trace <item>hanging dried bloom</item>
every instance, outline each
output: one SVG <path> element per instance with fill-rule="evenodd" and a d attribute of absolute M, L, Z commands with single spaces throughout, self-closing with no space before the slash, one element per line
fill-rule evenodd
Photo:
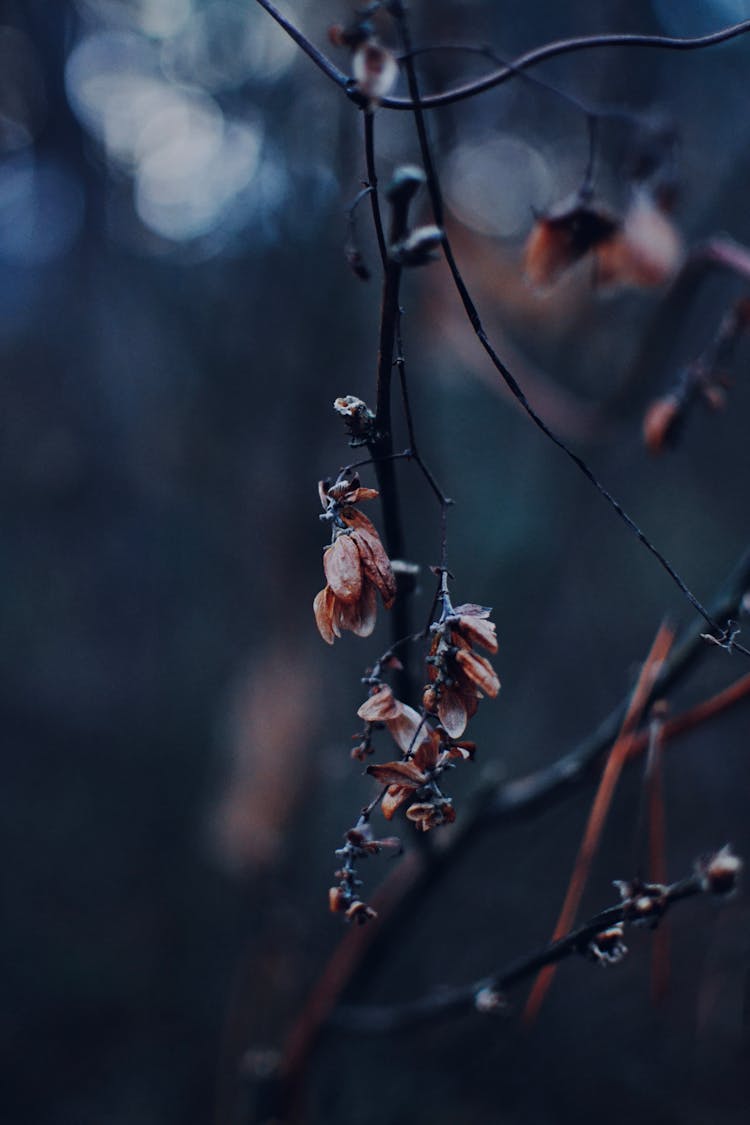
<path fill-rule="evenodd" d="M 538 216 L 526 243 L 523 258 L 524 273 L 530 284 L 539 288 L 551 286 L 569 269 L 593 249 L 616 232 L 619 224 L 615 216 L 605 209 L 577 196 L 567 199 L 545 213 Z"/>
<path fill-rule="evenodd" d="M 451 802 L 440 792 L 436 780 L 452 761 L 471 759 L 474 749 L 473 744 L 449 744 L 440 733 L 412 708 L 396 699 L 388 686 L 380 685 L 358 711 L 359 717 L 371 722 L 382 722 L 404 754 L 403 759 L 367 767 L 367 773 L 388 788 L 381 803 L 383 815 L 390 820 L 398 809 L 408 803 L 407 817 L 423 831 L 455 820 L 455 812 Z"/>
<path fill-rule="evenodd" d="M 454 739 L 461 737 L 469 720 L 476 712 L 483 694 L 493 698 L 499 693 L 500 682 L 490 662 L 472 648 L 472 644 L 479 644 L 492 654 L 498 650 L 494 623 L 489 621 L 490 609 L 472 604 L 465 604 L 454 609 L 435 627 L 428 663 L 430 681 L 423 696 L 423 704 L 429 713 L 436 714 L 449 736 Z"/>
<path fill-rule="evenodd" d="M 334 542 L 325 550 L 323 560 L 327 585 L 315 597 L 313 605 L 316 623 L 323 639 L 330 644 L 346 629 L 359 636 L 369 636 L 374 629 L 376 618 L 376 594 L 379 593 L 385 607 L 389 609 L 395 599 L 396 585 L 391 566 L 374 525 L 354 505 L 364 500 L 377 498 L 377 490 L 360 486 L 357 475 L 348 477 L 331 484 L 320 481 L 319 490 L 326 518 L 330 520 L 334 529 Z"/>

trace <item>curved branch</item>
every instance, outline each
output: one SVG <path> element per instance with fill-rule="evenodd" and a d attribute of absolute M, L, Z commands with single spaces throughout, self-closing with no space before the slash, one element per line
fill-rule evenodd
<path fill-rule="evenodd" d="M 602 47 L 638 47 L 690 51 L 720 44 L 750 31 L 750 20 L 745 20 L 703 36 L 682 38 L 656 35 L 617 33 L 578 37 L 555 41 L 534 49 L 482 78 L 441 93 L 421 97 L 419 103 L 423 109 L 439 108 L 462 101 L 494 88 L 517 76 L 519 72 L 561 55 Z M 346 92 L 350 99 L 360 106 L 366 104 L 351 77 L 341 70 L 268 0 L 255 0 L 264 9 L 328 78 Z M 385 108 L 400 111 L 414 111 L 413 99 L 384 97 L 379 102 Z"/>
<path fill-rule="evenodd" d="M 530 51 L 486 76 L 442 93 L 420 97 L 420 105 L 425 109 L 439 108 L 465 100 L 505 83 L 521 71 L 558 56 L 598 47 L 631 47 L 654 48 L 689 51 L 717 45 L 750 31 L 750 20 L 746 20 L 703 36 L 684 38 L 654 35 L 618 33 L 577 37 L 552 42 Z M 406 111 L 414 110 L 414 100 L 399 98 L 383 98 L 381 103 L 385 108 Z"/>

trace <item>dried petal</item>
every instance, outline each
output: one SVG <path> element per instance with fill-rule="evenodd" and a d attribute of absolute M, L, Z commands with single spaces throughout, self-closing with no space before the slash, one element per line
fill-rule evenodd
<path fill-rule="evenodd" d="M 333 621 L 333 630 L 340 636 L 337 628 L 348 630 L 361 637 L 369 636 L 373 632 L 376 621 L 376 599 L 375 588 L 365 580 L 359 601 L 349 604 L 336 599 Z"/>
<path fill-rule="evenodd" d="M 415 765 L 424 772 L 432 771 L 437 764 L 440 752 L 441 740 L 439 733 L 425 723 L 423 729 L 426 733 L 412 759 Z"/>
<path fill-rule="evenodd" d="M 329 888 L 329 908 L 333 913 L 345 911 L 348 907 L 349 903 L 349 899 L 345 891 L 339 886 Z"/>
<path fill-rule="evenodd" d="M 498 648 L 495 623 L 477 616 L 463 615 L 459 617 L 459 627 L 463 635 L 469 642 L 480 645 L 492 653 L 496 653 Z"/>
<path fill-rule="evenodd" d="M 461 650 L 456 653 L 455 659 L 468 678 L 482 691 L 487 695 L 493 698 L 498 694 L 500 687 L 500 682 L 490 663 L 483 657 L 469 650 Z"/>
<path fill-rule="evenodd" d="M 398 786 L 413 789 L 421 788 L 427 781 L 427 776 L 411 761 L 396 761 L 388 763 L 368 766 L 366 772 L 382 784 Z"/>
<path fill-rule="evenodd" d="M 401 713 L 402 704 L 394 696 L 391 688 L 386 685 L 381 685 L 360 707 L 357 712 L 358 717 L 368 722 L 381 722 L 394 719 Z"/>
<path fill-rule="evenodd" d="M 334 632 L 333 621 L 335 600 L 328 586 L 327 586 L 316 595 L 313 603 L 313 607 L 317 626 L 322 637 L 328 644 L 334 644 Z"/>
<path fill-rule="evenodd" d="M 356 899 L 346 911 L 346 917 L 348 921 L 356 920 L 360 924 L 364 924 L 369 920 L 377 917 L 377 912 L 361 901 Z"/>
<path fill-rule="evenodd" d="M 401 750 L 405 754 L 412 753 L 429 734 L 429 726 L 414 709 L 407 705 L 401 703 L 400 712 L 393 720 L 386 721 L 387 729 Z"/>
<path fill-rule="evenodd" d="M 388 789 L 381 802 L 381 810 L 385 819 L 390 820 L 398 809 L 413 796 L 413 789 L 404 787 L 400 785 L 392 785 Z"/>
<path fill-rule="evenodd" d="M 420 830 L 427 831 L 442 824 L 455 822 L 455 811 L 450 801 L 441 801 L 438 805 L 430 802 L 414 803 L 408 809 L 406 815 L 408 819 L 415 823 Z"/>
<path fill-rule="evenodd" d="M 470 617 L 488 618 L 492 611 L 491 607 L 487 607 L 481 606 L 475 603 L 465 603 L 454 608 L 453 613 L 456 617 L 472 616 Z"/>
<path fill-rule="evenodd" d="M 382 598 L 385 608 L 390 608 L 395 600 L 396 590 L 396 582 L 390 561 L 376 532 L 373 528 L 372 533 L 364 530 L 355 530 L 352 534 L 352 538 L 356 540 L 360 555 L 362 567 L 366 576 L 376 587 Z"/>
<path fill-rule="evenodd" d="M 347 603 L 357 602 L 362 592 L 362 567 L 359 548 L 352 535 L 344 533 L 338 536 L 333 544 L 325 550 L 323 558 L 325 575 L 329 586 L 337 599 Z"/>
<path fill-rule="evenodd" d="M 350 496 L 347 496 L 347 502 L 353 504 L 358 503 L 364 500 L 376 499 L 379 495 L 378 490 L 368 487 L 361 486 L 352 492 Z"/>
<path fill-rule="evenodd" d="M 443 727 L 451 738 L 460 738 L 466 727 L 468 717 L 463 693 L 455 689 L 449 688 L 443 688 L 438 703 L 438 716 Z"/>

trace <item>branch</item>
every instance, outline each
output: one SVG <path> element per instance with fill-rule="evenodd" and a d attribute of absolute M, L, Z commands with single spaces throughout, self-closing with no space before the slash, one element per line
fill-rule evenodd
<path fill-rule="evenodd" d="M 745 20 L 704 36 L 683 38 L 654 35 L 624 34 L 617 33 L 571 38 L 552 42 L 530 51 L 481 79 L 465 84 L 443 93 L 424 97 L 420 102 L 424 109 L 440 108 L 470 98 L 506 82 L 522 71 L 554 57 L 589 49 L 607 47 L 631 47 L 654 48 L 689 51 L 717 45 L 750 31 L 750 20 Z M 364 106 L 365 100 L 357 89 L 352 78 L 342 71 L 268 0 L 255 0 L 264 9 L 328 78 L 346 92 L 347 96 L 359 106 Z M 384 108 L 402 111 L 414 111 L 415 105 L 412 95 L 412 100 L 386 97 L 379 100 Z"/>
<path fill-rule="evenodd" d="M 601 483 L 585 461 L 568 446 L 546 423 L 531 405 L 518 382 L 493 348 L 480 319 L 479 314 L 456 262 L 448 236 L 445 231 L 442 244 L 444 254 L 465 312 L 480 343 L 512 393 L 532 421 L 577 467 L 667 573 L 693 607 L 703 618 L 721 641 L 729 646 L 731 639 L 730 629 L 714 621 L 707 610 L 692 592 L 671 563 L 648 538 L 616 499 Z M 444 208 L 441 189 L 430 146 L 413 56 L 413 48 L 404 6 L 399 0 L 391 4 L 391 11 L 398 24 L 404 51 L 404 61 L 422 158 L 435 221 L 438 226 L 444 228 Z"/>
<path fill-rule="evenodd" d="M 507 82 L 521 72 L 552 58 L 584 50 L 607 47 L 631 47 L 654 48 L 689 51 L 717 45 L 750 31 L 750 20 L 745 20 L 704 36 L 683 38 L 653 35 L 617 33 L 577 37 L 552 42 L 530 51 L 482 78 L 467 83 L 442 93 L 423 97 L 420 102 L 423 109 L 436 109 L 468 99 Z M 385 97 L 381 102 L 383 107 L 396 110 L 413 111 L 415 107 L 413 93 L 410 99 Z"/>
<path fill-rule="evenodd" d="M 492 1010 L 502 1006 L 503 993 L 541 970 L 555 965 L 572 955 L 586 955 L 609 960 L 607 954 L 597 953 L 598 942 L 605 938 L 619 942 L 617 927 L 638 922 L 638 903 L 629 897 L 624 901 L 601 912 L 579 927 L 535 952 L 517 959 L 504 969 L 465 986 L 433 992 L 420 999 L 405 1004 L 341 1006 L 333 1015 L 331 1021 L 334 1026 L 362 1032 L 381 1033 L 410 1028 L 439 1017 L 455 1016 L 473 1010 Z M 711 878 L 712 866 L 725 858 L 735 865 L 740 862 L 730 853 L 719 852 L 705 865 L 697 865 L 694 874 L 667 887 L 658 888 L 659 895 L 648 900 L 654 904 L 649 913 L 649 922 L 656 923 L 677 903 L 705 893 L 724 893 L 729 889 Z M 610 957 L 619 959 L 627 950 L 619 943 Z"/>

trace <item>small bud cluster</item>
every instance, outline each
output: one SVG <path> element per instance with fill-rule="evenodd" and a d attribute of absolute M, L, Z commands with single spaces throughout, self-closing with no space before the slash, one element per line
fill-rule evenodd
<path fill-rule="evenodd" d="M 401 850 L 400 840 L 396 837 L 374 839 L 367 815 L 363 813 L 356 825 L 345 834 L 345 844 L 334 853 L 341 862 L 341 866 L 333 875 L 339 882 L 329 889 L 329 907 L 333 913 L 344 913 L 348 921 L 356 920 L 360 925 L 375 917 L 377 913 L 360 898 L 358 889 L 362 884 L 356 873 L 356 860 L 385 851 L 394 854 L 399 854 Z"/>
<path fill-rule="evenodd" d="M 615 880 L 614 885 L 619 891 L 622 901 L 626 920 L 632 924 L 645 925 L 655 928 L 666 910 L 666 887 L 660 884 L 646 883 L 637 878 L 629 881 Z"/>
<path fill-rule="evenodd" d="M 624 928 L 622 924 L 618 923 L 598 933 L 590 942 L 587 948 L 588 955 L 599 964 L 603 966 L 608 966 L 619 964 L 627 954 L 628 950 L 623 940 L 624 936 Z"/>
<path fill-rule="evenodd" d="M 374 525 L 355 505 L 364 500 L 377 498 L 376 489 L 362 487 L 356 474 L 344 474 L 333 483 L 326 481 L 319 482 L 319 492 L 324 511 L 322 518 L 330 521 L 332 526 L 332 543 L 324 552 L 323 563 L 327 584 L 315 597 L 313 607 L 317 626 L 323 639 L 330 644 L 346 629 L 359 636 L 369 636 L 376 625 L 376 594 L 380 594 L 385 607 L 389 609 L 395 599 L 396 583 L 390 563 Z"/>
<path fill-rule="evenodd" d="M 742 860 L 734 853 L 729 845 L 725 845 L 722 849 L 715 853 L 698 861 L 696 865 L 696 872 L 701 879 L 704 890 L 717 895 L 730 895 L 736 891 L 743 866 Z"/>

